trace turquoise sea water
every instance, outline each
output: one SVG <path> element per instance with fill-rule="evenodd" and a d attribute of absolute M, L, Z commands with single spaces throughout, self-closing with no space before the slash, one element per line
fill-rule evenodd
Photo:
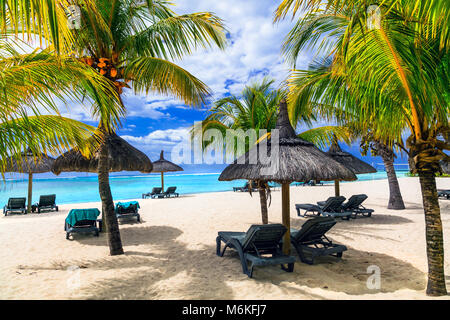
<path fill-rule="evenodd" d="M 96 176 L 88 176 L 86 177 L 42 178 L 33 179 L 33 203 L 38 201 L 40 195 L 56 193 L 57 197 L 56 199 L 58 204 L 78 203 L 100 201 L 98 190 L 98 181 Z M 243 186 L 246 181 L 240 180 L 228 182 L 222 182 L 218 181 L 219 173 L 191 174 L 167 174 L 164 176 L 165 188 L 172 186 L 177 186 L 177 191 L 181 194 L 186 194 L 228 191 L 232 190 L 232 187 Z M 142 193 L 146 192 L 150 192 L 152 188 L 160 186 L 160 175 L 151 174 L 147 175 L 125 176 L 110 176 L 110 183 L 114 201 L 141 198 Z M 27 197 L 28 180 L 24 179 L 10 179 L 5 181 L 1 181 L 0 194 L 0 206 L 6 204 L 9 197 Z M 368 174 L 358 175 L 358 180 L 370 180 L 387 179 L 385 171 L 380 171 L 374 174 Z M 407 171 L 396 171 L 399 177 L 404 176 Z"/>

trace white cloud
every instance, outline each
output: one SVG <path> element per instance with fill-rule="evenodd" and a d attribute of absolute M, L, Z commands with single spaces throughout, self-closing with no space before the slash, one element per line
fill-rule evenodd
<path fill-rule="evenodd" d="M 148 135 L 142 136 L 136 136 L 122 135 L 121 137 L 140 150 L 148 154 L 151 159 L 156 157 L 160 152 L 161 150 L 165 150 L 168 156 L 174 146 L 184 141 L 190 134 L 190 127 L 182 127 L 175 129 L 159 130 L 151 131 Z"/>
<path fill-rule="evenodd" d="M 206 49 L 200 49 L 176 63 L 190 72 L 209 86 L 213 93 L 212 100 L 218 99 L 228 93 L 239 95 L 245 85 L 254 80 L 266 75 L 275 79 L 277 85 L 286 79 L 290 68 L 284 62 L 281 53 L 281 48 L 283 40 L 293 25 L 290 19 L 274 24 L 273 18 L 277 3 L 271 0 L 224 0 L 220 1 L 202 0 L 177 0 L 172 9 L 179 14 L 210 11 L 224 20 L 230 35 L 229 46 L 223 51 L 216 48 Z M 129 91 L 125 100 L 129 116 L 148 117 L 154 119 L 161 119 L 167 116 L 163 111 L 169 107 L 184 108 L 184 103 L 175 99 L 153 94 L 136 96 Z M 298 67 L 306 66 L 308 57 L 305 55 L 299 58 Z M 229 84 L 230 79 L 233 83 Z"/>

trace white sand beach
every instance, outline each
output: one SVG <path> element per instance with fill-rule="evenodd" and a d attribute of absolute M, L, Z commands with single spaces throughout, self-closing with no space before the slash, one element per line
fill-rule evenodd
<path fill-rule="evenodd" d="M 348 198 L 351 194 L 366 193 L 369 197 L 364 204 L 376 210 L 371 218 L 361 218 L 338 222 L 328 235 L 333 240 L 348 247 L 341 261 L 333 257 L 319 259 L 315 266 L 296 262 L 294 273 L 287 273 L 275 266 L 256 269 L 252 279 L 243 274 L 237 254 L 231 249 L 222 258 L 215 255 L 215 240 L 218 231 L 246 231 L 250 225 L 261 222 L 258 194 L 225 192 L 186 195 L 171 199 L 139 199 L 142 222 L 121 223 L 121 232 L 125 255 L 110 257 L 105 234 L 97 238 L 90 235 L 75 235 L 73 240 L 66 240 L 63 228 L 65 218 L 71 208 L 100 208 L 100 203 L 88 203 L 72 205 L 61 205 L 59 212 L 0 217 L 0 299 L 284 299 L 427 299 L 425 292 L 427 264 L 425 246 L 424 216 L 418 178 L 400 178 L 400 185 L 407 209 L 400 211 L 387 210 L 388 187 L 387 180 L 341 183 L 341 193 Z M 298 228 L 306 221 L 296 216 L 294 203 L 314 203 L 334 194 L 334 185 L 291 188 L 291 225 Z M 441 212 L 444 228 L 445 248 L 450 251 L 450 201 L 440 200 Z M 271 223 L 281 223 L 281 193 L 274 190 L 268 217 Z M 366 283 L 369 276 L 366 269 L 373 264 L 381 269 L 381 289 L 368 289 Z M 447 286 L 450 290 L 450 254 L 446 253 L 445 262 Z M 450 179 L 441 178 L 436 181 L 439 188 L 450 188 Z M 143 192 L 150 188 L 143 186 Z"/>

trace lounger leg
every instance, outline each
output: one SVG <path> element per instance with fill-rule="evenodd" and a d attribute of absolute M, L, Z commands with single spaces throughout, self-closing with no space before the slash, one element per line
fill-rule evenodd
<path fill-rule="evenodd" d="M 216 255 L 218 256 L 222 256 L 221 253 L 221 237 L 219 236 L 217 237 L 216 238 Z"/>
<path fill-rule="evenodd" d="M 287 268 L 283 265 L 281 265 L 281 269 L 287 272 L 293 272 L 294 268 L 294 263 L 290 263 Z"/>
<path fill-rule="evenodd" d="M 301 261 L 301 262 L 312 265 L 314 264 L 314 256 L 310 259 L 306 258 L 305 254 L 304 253 L 301 245 L 296 245 L 298 244 L 293 243 L 296 250 L 298 254 Z"/>

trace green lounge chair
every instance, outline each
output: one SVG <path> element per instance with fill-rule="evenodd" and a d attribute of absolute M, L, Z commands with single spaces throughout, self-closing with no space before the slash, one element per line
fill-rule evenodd
<path fill-rule="evenodd" d="M 242 272 L 252 278 L 254 266 L 281 265 L 282 269 L 288 272 L 292 272 L 294 268 L 295 257 L 282 254 L 279 245 L 283 236 L 287 230 L 282 224 L 269 224 L 267 225 L 252 225 L 247 232 L 219 232 L 216 241 L 216 254 L 221 257 L 224 255 L 225 250 L 229 247 L 233 248 L 238 251 L 243 271 Z M 223 241 L 225 245 L 221 252 L 221 244 Z M 287 269 L 284 264 L 288 265 Z M 250 268 L 248 265 L 250 262 Z"/>
<path fill-rule="evenodd" d="M 439 189 L 437 190 L 438 194 L 438 198 L 450 199 L 450 190 Z"/>
<path fill-rule="evenodd" d="M 117 218 L 120 219 L 128 219 L 134 217 L 136 217 L 138 222 L 140 222 L 140 216 L 138 212 L 138 211 L 140 207 L 139 202 L 135 201 L 130 201 L 132 202 L 118 202 L 115 209 Z"/>
<path fill-rule="evenodd" d="M 64 229 L 66 232 L 66 239 L 69 239 L 70 234 L 77 233 L 94 233 L 95 236 L 99 237 L 99 230 L 96 225 L 97 218 L 100 214 L 100 210 L 93 208 L 91 209 L 72 209 L 69 213 L 65 220 L 65 224 Z"/>
<path fill-rule="evenodd" d="M 26 199 L 25 197 L 22 197 L 18 198 L 9 198 L 8 200 L 8 204 L 4 206 L 3 211 L 4 215 L 7 216 L 9 212 L 10 213 L 20 213 L 27 214 L 26 203 Z"/>
<path fill-rule="evenodd" d="M 341 205 L 345 201 L 345 197 L 340 196 L 338 197 L 331 197 L 326 200 L 323 205 L 305 204 L 296 204 L 296 209 L 299 216 L 307 217 L 309 212 L 314 213 L 318 216 L 320 215 L 325 216 L 339 217 L 343 219 L 349 220 L 352 214 L 352 211 L 343 211 Z M 300 209 L 306 210 L 302 216 Z"/>
<path fill-rule="evenodd" d="M 154 198 L 159 195 L 161 194 L 162 190 L 162 188 L 160 187 L 154 187 L 151 192 L 142 194 L 142 199 L 148 198 L 149 197 Z"/>
<path fill-rule="evenodd" d="M 56 210 L 54 211 L 58 211 L 58 207 L 55 202 L 56 197 L 55 193 L 51 195 L 41 195 L 38 203 L 32 205 L 32 212 L 38 211 L 38 213 L 40 213 L 45 210 L 51 211 Z"/>
<path fill-rule="evenodd" d="M 308 264 L 314 264 L 316 257 L 331 255 L 339 258 L 342 257 L 342 253 L 347 250 L 346 246 L 332 243 L 333 242 L 326 237 L 325 233 L 329 231 L 336 223 L 335 219 L 332 217 L 316 217 L 305 222 L 302 226 L 300 230 L 295 229 L 291 229 L 291 242 L 298 254 L 301 261 Z"/>
<path fill-rule="evenodd" d="M 175 187 L 171 186 L 173 187 L 168 187 L 166 191 L 161 194 L 162 197 L 166 197 L 169 198 L 173 196 L 178 198 L 179 194 L 175 192 L 177 187 Z"/>

